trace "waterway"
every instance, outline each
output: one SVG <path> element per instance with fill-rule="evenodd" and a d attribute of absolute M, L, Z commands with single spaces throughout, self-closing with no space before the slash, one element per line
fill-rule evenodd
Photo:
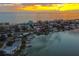
<path fill-rule="evenodd" d="M 47 35 L 43 35 L 37 36 L 33 39 L 32 38 L 30 45 L 31 43 L 32 47 L 26 49 L 25 52 L 27 52 L 29 56 L 66 56 L 79 55 L 79 32 L 65 31 L 66 32 L 61 32 L 51 33 Z"/>

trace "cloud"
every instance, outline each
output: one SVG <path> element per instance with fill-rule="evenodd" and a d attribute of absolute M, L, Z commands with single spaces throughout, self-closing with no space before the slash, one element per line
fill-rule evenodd
<path fill-rule="evenodd" d="M 28 5 L 25 5 L 21 7 L 20 6 L 16 8 L 16 10 L 20 10 L 33 11 L 41 11 L 46 10 L 51 11 L 49 10 L 55 11 L 53 10 L 60 11 L 64 11 L 75 10 L 79 10 L 79 4 L 78 3 L 74 4 L 76 3 L 72 3 L 68 4 L 67 3 L 63 4 L 49 4 L 45 5 L 39 4 L 30 5 L 32 4 Z"/>

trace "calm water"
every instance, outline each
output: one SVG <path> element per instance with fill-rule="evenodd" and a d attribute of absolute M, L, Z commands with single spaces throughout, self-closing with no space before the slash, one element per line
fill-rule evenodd
<path fill-rule="evenodd" d="M 4 22 L 17 23 L 22 23 L 26 22 L 30 20 L 33 20 L 33 16 L 32 18 L 33 14 L 25 12 L 19 12 L 15 11 L 17 12 L 0 12 L 0 22 Z"/>
<path fill-rule="evenodd" d="M 0 12 L 0 22 L 9 22 L 14 23 L 16 19 L 16 13 L 14 12 Z"/>
<path fill-rule="evenodd" d="M 63 55 L 61 56 L 66 55 L 79 55 L 79 32 L 58 32 L 56 33 L 51 33 L 48 35 L 44 35 L 38 36 L 31 41 L 32 47 L 27 49 L 26 51 L 28 52 L 28 55 L 32 55 L 45 56 L 56 56 L 54 55 L 58 56 Z"/>

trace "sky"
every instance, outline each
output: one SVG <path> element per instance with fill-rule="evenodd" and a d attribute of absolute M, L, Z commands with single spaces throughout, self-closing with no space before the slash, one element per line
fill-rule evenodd
<path fill-rule="evenodd" d="M 71 4 L 65 3 L 61 3 L 63 4 L 60 3 L 58 4 L 33 4 L 25 5 L 21 5 L 17 7 L 16 6 L 16 10 L 20 10 L 33 11 L 45 11 L 43 10 L 52 11 L 68 11 L 75 10 L 79 10 L 79 3 L 69 3 Z"/>
<path fill-rule="evenodd" d="M 9 22 L 14 23 L 27 22 L 29 20 L 48 20 L 59 19 L 63 19 L 67 20 L 70 19 L 68 20 L 73 19 L 79 19 L 79 4 L 78 3 L 74 4 L 75 3 L 67 4 L 68 3 L 63 4 L 59 3 L 60 4 L 51 4 L 47 3 L 43 4 L 39 3 L 31 4 L 26 3 L 28 4 L 0 4 L 0 22 Z M 35 11 L 41 11 L 39 12 L 34 12 Z M 30 11 L 31 11 L 33 12 L 29 12 Z M 44 12 L 45 11 L 47 12 Z"/>
<path fill-rule="evenodd" d="M 68 11 L 75 10 L 79 10 L 79 3 L 58 3 L 60 4 L 53 3 L 55 4 L 51 3 L 35 3 L 31 4 L 33 3 L 28 3 L 24 4 L 18 3 L 20 4 L 0 4 L 0 11 L 17 11 L 21 10 L 26 11 L 46 11 L 44 10 L 49 11 Z"/>

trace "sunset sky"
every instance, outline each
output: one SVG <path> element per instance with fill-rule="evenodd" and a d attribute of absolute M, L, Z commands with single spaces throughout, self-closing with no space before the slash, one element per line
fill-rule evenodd
<path fill-rule="evenodd" d="M 69 20 L 79 19 L 79 4 L 77 3 L 70 3 L 66 4 L 68 3 L 63 4 L 65 3 L 60 4 L 62 3 L 57 4 L 53 3 L 55 4 L 51 3 L 27 3 L 23 4 L 25 3 L 21 4 L 22 3 L 18 4 L 0 4 L 0 21 L 3 22 L 1 21 L 5 22 L 6 20 L 10 22 L 15 22 L 13 23 L 18 22 L 16 23 L 21 22 L 25 22 L 29 20 L 35 20 L 33 21 L 42 20 L 54 20 L 58 19 Z M 40 11 L 41 12 L 36 12 L 36 11 Z"/>
<path fill-rule="evenodd" d="M 51 3 L 35 3 L 31 4 L 33 3 L 28 3 L 24 4 L 18 3 L 20 4 L 0 4 L 0 10 L 3 10 L 1 11 L 6 10 L 4 11 L 8 10 L 6 11 L 10 10 L 8 11 L 12 10 L 25 11 L 46 11 L 44 10 L 49 11 L 68 11 L 75 10 L 79 10 L 79 3 L 61 3 L 57 4 L 53 3 L 55 4 Z"/>
<path fill-rule="evenodd" d="M 44 4 L 46 5 L 42 4 L 33 4 L 25 5 L 21 5 L 15 8 L 18 10 L 22 10 L 31 11 L 44 11 L 45 10 L 52 11 L 56 10 L 54 11 L 66 11 L 75 10 L 79 10 L 79 4 L 77 2 L 76 4 L 72 3 L 68 4 L 67 3 L 63 4 Z"/>

